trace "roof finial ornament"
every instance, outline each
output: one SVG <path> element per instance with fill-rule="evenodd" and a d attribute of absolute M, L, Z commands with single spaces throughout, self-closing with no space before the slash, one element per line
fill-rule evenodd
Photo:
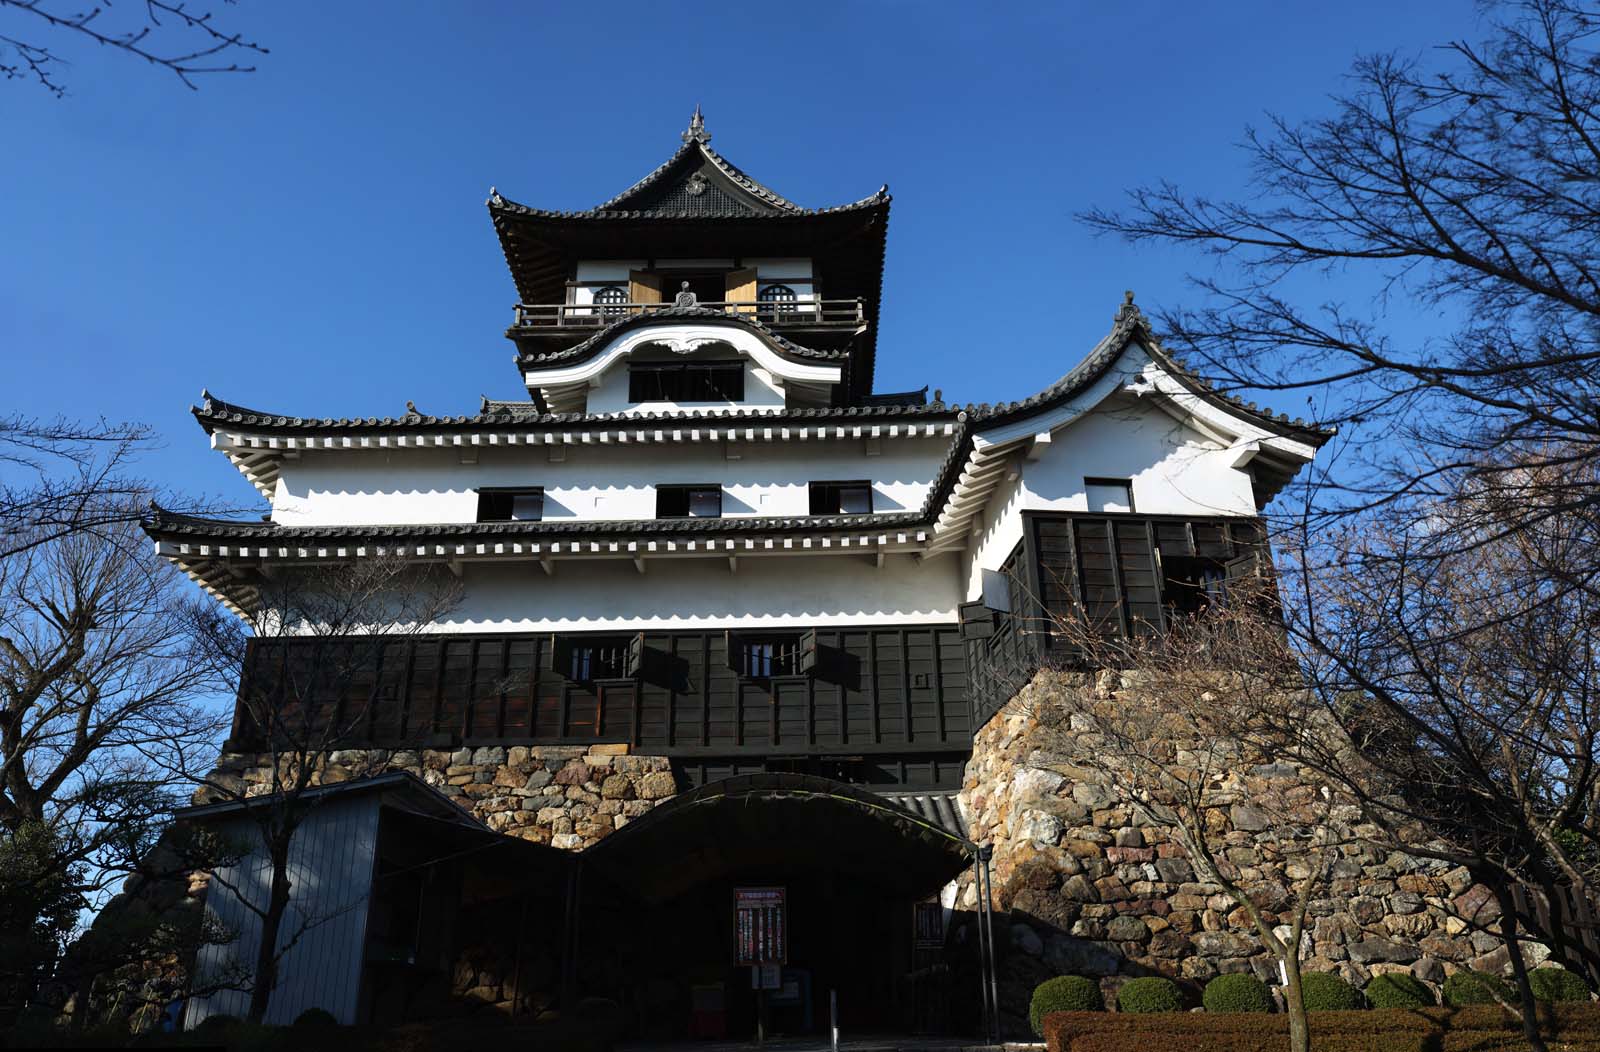
<path fill-rule="evenodd" d="M 413 400 L 407 400 L 406 407 L 409 415 L 420 416 L 422 415 L 417 408 Z"/>
<path fill-rule="evenodd" d="M 674 300 L 674 308 L 692 308 L 698 306 L 697 294 L 691 290 L 689 281 L 682 281 L 680 289 Z"/>
<path fill-rule="evenodd" d="M 1135 295 L 1134 290 L 1125 290 L 1123 303 L 1118 308 L 1114 321 L 1118 323 L 1129 322 L 1136 322 L 1142 320 L 1142 313 L 1134 302 Z"/>
<path fill-rule="evenodd" d="M 708 144 L 711 140 L 711 135 L 705 131 L 704 119 L 700 106 L 698 102 L 688 128 L 681 136 L 684 143 L 693 143 Z"/>

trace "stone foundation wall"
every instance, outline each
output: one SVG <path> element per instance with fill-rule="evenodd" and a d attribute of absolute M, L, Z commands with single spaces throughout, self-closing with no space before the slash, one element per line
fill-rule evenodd
<path fill-rule="evenodd" d="M 316 774 L 318 783 L 335 783 L 394 770 L 409 771 L 480 819 L 488 828 L 562 849 L 585 849 L 679 791 L 666 757 L 627 755 L 626 746 L 597 745 L 588 747 L 520 746 L 449 750 L 356 750 L 332 752 Z M 213 779 L 251 797 L 271 792 L 271 755 L 231 753 L 222 756 Z M 225 798 L 224 794 L 204 787 L 194 797 L 197 804 Z"/>
<path fill-rule="evenodd" d="M 1270 983 L 1277 983 L 1276 962 L 1261 946 L 1245 913 L 1219 887 L 1199 880 L 1181 848 L 1160 829 L 1139 823 L 1109 780 L 1093 771 L 1073 779 L 1043 766 L 1070 767 L 1073 736 L 1052 725 L 1051 710 L 1062 711 L 1061 691 L 1089 689 L 1113 696 L 1129 687 L 1126 679 L 1107 673 L 1096 676 L 1043 671 L 977 734 L 961 797 L 974 841 L 994 844 L 995 935 L 1002 954 L 1002 1001 L 1013 1015 L 1024 1011 L 1033 986 L 1049 976 L 1072 973 L 1101 977 L 1108 996 L 1124 977 L 1158 974 L 1199 983 L 1221 972 L 1252 971 Z M 1302 953 L 1307 970 L 1337 973 L 1359 986 L 1380 971 L 1406 971 L 1435 986 L 1458 967 L 1500 972 L 1508 963 L 1496 937 L 1469 929 L 1462 917 L 1493 918 L 1495 901 L 1461 869 L 1368 845 L 1348 844 L 1311 904 Z M 1308 785 L 1310 775 L 1280 763 L 1230 773 L 1224 785 L 1234 793 L 1224 824 L 1227 857 L 1249 881 L 1280 886 L 1282 907 L 1305 868 L 1293 860 L 1280 866 L 1259 849 L 1272 838 L 1266 812 L 1250 802 Z M 978 902 L 970 875 L 958 901 L 969 910 Z M 1336 807 L 1335 818 L 1354 822 L 1357 810 Z M 1543 958 L 1542 947 L 1528 947 L 1530 964 Z"/>

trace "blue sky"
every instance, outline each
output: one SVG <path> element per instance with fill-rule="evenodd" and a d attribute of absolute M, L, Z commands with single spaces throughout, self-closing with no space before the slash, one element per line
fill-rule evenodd
<path fill-rule="evenodd" d="M 217 15 L 272 49 L 254 74 L 209 78 L 198 93 L 122 55 L 68 46 L 70 96 L 59 100 L 21 81 L 0 82 L 0 122 L 9 156 L 0 162 L 0 411 L 132 419 L 153 425 L 164 439 L 144 470 L 164 486 L 245 503 L 254 495 L 187 415 L 203 386 L 226 400 L 295 415 L 397 415 L 411 398 L 427 413 L 473 412 L 479 395 L 522 397 L 505 330 L 516 297 L 483 204 L 491 184 L 515 200 L 552 209 L 589 208 L 665 160 L 698 102 L 718 151 L 790 199 L 811 207 L 857 199 L 887 181 L 894 195 L 877 368 L 880 390 L 940 386 L 953 402 L 1021 398 L 1057 378 L 1104 332 L 1125 287 L 1148 306 L 1185 302 L 1184 274 L 1205 265 L 1195 255 L 1095 238 L 1072 217 L 1079 208 L 1118 201 L 1127 187 L 1163 178 L 1215 195 L 1241 191 L 1248 171 L 1234 143 L 1269 110 L 1297 117 L 1323 113 L 1355 53 L 1383 49 L 1415 54 L 1480 27 L 1472 0 L 1413 2 L 1002 5 L 880 2 L 728 8 L 702 4 L 422 4 L 242 0 Z M 1333 278 L 1315 295 L 1360 296 L 1362 283 Z"/>

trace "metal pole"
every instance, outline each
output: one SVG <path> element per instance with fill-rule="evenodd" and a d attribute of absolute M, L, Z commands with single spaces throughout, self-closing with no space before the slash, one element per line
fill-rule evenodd
<path fill-rule="evenodd" d="M 975 853 L 973 860 L 974 890 L 977 896 L 977 915 L 975 924 L 979 946 L 979 980 L 980 986 L 981 1024 L 983 1036 L 987 1040 L 991 1032 L 990 1023 L 989 987 L 987 981 L 989 951 L 983 918 L 986 907 L 982 881 L 980 860 Z"/>
<path fill-rule="evenodd" d="M 991 843 L 980 847 L 979 851 L 984 877 L 985 888 L 984 892 L 985 904 L 984 922 L 987 930 L 990 949 L 990 962 L 988 978 L 991 1003 L 993 1007 L 992 1022 L 993 1027 L 992 1040 L 997 1043 L 1001 1036 L 1000 1016 L 998 1000 L 997 977 L 997 963 L 995 959 L 995 945 L 992 923 L 993 906 L 990 897 L 992 893 L 992 877 L 989 866 L 993 851 Z"/>
<path fill-rule="evenodd" d="M 830 989 L 830 1017 L 831 1039 L 831 1052 L 838 1052 L 839 1046 L 840 1032 L 838 1017 L 837 993 L 836 989 Z"/>

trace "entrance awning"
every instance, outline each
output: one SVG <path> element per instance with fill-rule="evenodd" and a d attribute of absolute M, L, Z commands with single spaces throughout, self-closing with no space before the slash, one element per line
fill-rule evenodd
<path fill-rule="evenodd" d="M 817 776 L 788 773 L 765 773 L 719 780 L 675 797 L 612 834 L 582 854 L 583 867 L 608 883 L 648 902 L 665 902 L 701 882 L 727 876 L 816 869 L 872 883 L 890 894 L 913 899 L 932 894 L 969 865 L 977 847 L 940 821 L 863 788 Z"/>

